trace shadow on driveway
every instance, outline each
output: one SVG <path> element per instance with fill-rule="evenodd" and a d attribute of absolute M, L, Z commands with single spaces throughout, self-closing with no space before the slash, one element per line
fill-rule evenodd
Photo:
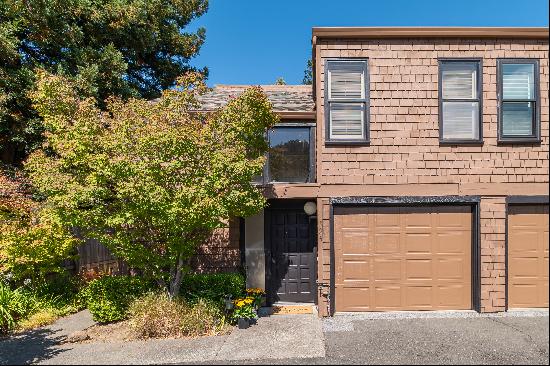
<path fill-rule="evenodd" d="M 63 340 L 64 336 L 56 335 L 57 332 L 44 328 L 39 329 L 30 331 L 12 336 L 4 339 L 0 338 L 0 364 L 4 365 L 9 364 L 26 364 L 35 363 L 52 358 L 64 350 L 55 347 Z"/>

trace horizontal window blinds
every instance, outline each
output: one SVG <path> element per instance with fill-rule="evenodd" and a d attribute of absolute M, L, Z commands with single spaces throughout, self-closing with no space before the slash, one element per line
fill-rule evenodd
<path fill-rule="evenodd" d="M 346 139 L 360 137 L 364 137 L 364 122 L 363 118 L 364 114 L 364 105 L 360 104 L 350 104 L 336 103 L 330 105 L 331 127 L 331 139 Z"/>
<path fill-rule="evenodd" d="M 442 91 L 442 95 L 444 99 L 470 99 L 477 98 L 477 81 L 476 83 L 477 75 L 477 64 L 454 63 L 450 64 L 443 64 L 442 79 L 443 86 Z"/>
<path fill-rule="evenodd" d="M 500 68 L 502 85 L 501 115 L 501 132 L 503 136 L 511 136 L 528 137 L 534 135 L 535 107 L 536 98 L 535 91 L 535 63 L 503 63 Z"/>
<path fill-rule="evenodd" d="M 329 133 L 329 140 L 364 140 L 368 138 L 368 130 L 366 125 L 367 107 L 367 65 L 366 61 L 345 60 L 330 60 L 327 64 L 327 94 Z"/>
<path fill-rule="evenodd" d="M 351 62 L 340 63 L 332 63 L 329 69 L 329 85 L 330 83 L 329 96 L 330 99 L 364 99 L 364 66 L 365 65 Z"/>
<path fill-rule="evenodd" d="M 441 98 L 440 103 L 442 122 L 442 130 L 441 135 L 443 140 L 480 140 L 480 98 L 478 84 L 479 63 L 475 61 L 462 62 L 452 61 L 442 61 L 440 64 L 440 86 Z"/>
<path fill-rule="evenodd" d="M 503 76 L 502 74 L 503 90 L 503 99 L 524 100 L 530 100 L 534 98 L 534 65 L 530 64 L 504 64 L 502 68 Z"/>

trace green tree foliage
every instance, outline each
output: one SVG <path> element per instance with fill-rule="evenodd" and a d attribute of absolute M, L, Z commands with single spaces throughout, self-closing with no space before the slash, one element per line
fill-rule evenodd
<path fill-rule="evenodd" d="M 304 71 L 304 75 L 303 79 L 302 84 L 307 85 L 312 85 L 313 81 L 313 64 L 312 59 L 310 59 L 307 61 L 307 65 L 305 70 Z"/>
<path fill-rule="evenodd" d="M 48 275 L 57 272 L 62 272 L 62 261 L 70 257 L 79 240 L 73 237 L 54 212 L 47 209 L 42 209 L 36 213 L 18 218 L 0 222 L 0 273 L 10 273 L 15 280 L 31 278 L 36 279 L 43 279 Z"/>
<path fill-rule="evenodd" d="M 275 85 L 285 85 L 287 84 L 283 77 L 278 77 L 275 82 Z"/>
<path fill-rule="evenodd" d="M 53 273 L 62 271 L 61 265 L 63 260 L 69 258 L 78 242 L 61 223 L 55 212 L 44 207 L 40 202 L 32 200 L 28 182 L 18 169 L 0 169 L 0 275 L 9 274 L 15 280 L 44 278 Z"/>
<path fill-rule="evenodd" d="M 207 11 L 209 0 L 0 0 L 0 160 L 10 163 L 17 154 L 20 158 L 39 145 L 41 140 L 42 124 L 27 95 L 34 85 L 38 67 L 71 78 L 75 83 L 80 94 L 95 97 L 100 107 L 104 107 L 107 96 L 116 95 L 124 98 L 138 96 L 146 98 L 158 97 L 163 89 L 173 86 L 177 76 L 192 69 L 188 61 L 197 54 L 205 38 L 205 30 L 201 27 L 195 32 L 184 32 L 184 28 L 194 19 Z"/>
<path fill-rule="evenodd" d="M 251 184 L 253 177 L 261 173 L 267 148 L 264 134 L 278 119 L 261 88 L 249 88 L 219 111 L 208 114 L 193 112 L 197 105 L 195 95 L 206 90 L 200 74 L 192 73 L 180 79 L 177 89 L 164 91 L 155 104 L 138 98 L 125 102 L 117 98 L 110 99 L 105 112 L 99 109 L 92 98 L 79 99 L 72 83 L 61 77 L 40 72 L 37 91 L 31 95 L 47 129 L 45 148 L 32 153 L 25 165 L 32 181 L 67 226 L 82 228 L 84 236 L 98 239 L 117 255 L 156 279 L 167 288 L 171 296 L 178 294 L 182 278 L 196 249 L 214 229 L 220 227 L 232 216 L 247 216 L 255 213 L 266 204 L 262 192 Z"/>

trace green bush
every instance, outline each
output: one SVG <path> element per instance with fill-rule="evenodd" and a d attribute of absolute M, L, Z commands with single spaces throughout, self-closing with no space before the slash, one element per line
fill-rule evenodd
<path fill-rule="evenodd" d="M 37 309 L 38 305 L 34 300 L 34 298 L 28 296 L 25 292 L 20 289 L 13 290 L 7 285 L 0 281 L 0 333 L 5 333 L 15 328 L 19 320 L 26 317 Z"/>
<path fill-rule="evenodd" d="M 128 308 L 132 301 L 149 291 L 155 288 L 152 282 L 146 279 L 140 277 L 122 276 L 107 276 L 91 281 L 81 292 L 80 296 L 93 316 L 94 320 L 101 323 L 111 322 L 126 319 L 128 315 Z"/>
<path fill-rule="evenodd" d="M 207 335 L 215 335 L 226 330 L 225 323 L 225 317 L 222 310 L 220 310 L 216 303 L 207 300 L 201 299 L 193 303 L 188 302 L 181 298 L 171 300 L 166 293 L 150 293 L 132 303 L 129 309 L 130 318 L 129 325 L 137 338 L 154 338 L 183 337 Z"/>
<path fill-rule="evenodd" d="M 78 303 L 78 293 L 83 284 L 78 276 L 71 275 L 66 272 L 57 273 L 46 280 L 38 281 L 30 285 L 31 291 L 39 298 L 45 300 L 55 299 L 57 309 L 58 307 L 71 306 L 79 308 L 84 307 Z"/>
<path fill-rule="evenodd" d="M 205 299 L 217 302 L 223 301 L 226 296 L 230 295 L 233 300 L 242 296 L 246 287 L 246 281 L 244 276 L 239 273 L 217 273 L 215 274 L 189 274 L 183 277 L 180 295 L 189 301 L 196 301 L 199 299 Z"/>

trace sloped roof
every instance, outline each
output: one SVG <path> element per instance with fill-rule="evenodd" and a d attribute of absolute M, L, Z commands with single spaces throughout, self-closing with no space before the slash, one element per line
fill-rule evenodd
<path fill-rule="evenodd" d="M 312 94 L 312 85 L 259 85 L 263 90 L 272 104 L 274 112 L 314 112 L 314 102 Z M 205 94 L 197 97 L 202 106 L 201 110 L 206 111 L 210 111 L 215 110 L 225 105 L 230 99 L 239 95 L 251 85 L 216 85 L 212 90 Z"/>

